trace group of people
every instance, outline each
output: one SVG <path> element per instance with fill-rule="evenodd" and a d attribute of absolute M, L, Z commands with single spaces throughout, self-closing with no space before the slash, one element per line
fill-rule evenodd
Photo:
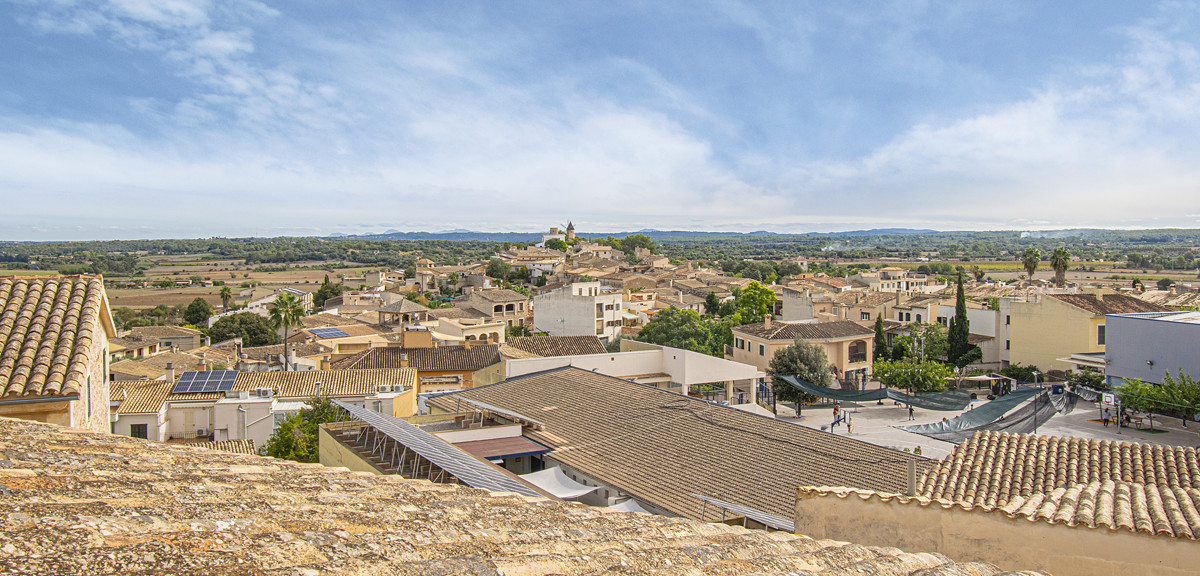
<path fill-rule="evenodd" d="M 1121 407 L 1119 416 L 1121 425 L 1128 428 L 1131 424 L 1131 416 Z M 1107 428 L 1111 422 L 1118 422 L 1111 417 L 1110 409 L 1106 407 L 1103 411 L 1102 421 L 1103 425 Z"/>

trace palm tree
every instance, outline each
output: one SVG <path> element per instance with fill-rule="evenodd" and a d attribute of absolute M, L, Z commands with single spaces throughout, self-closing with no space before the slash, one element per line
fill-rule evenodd
<path fill-rule="evenodd" d="M 1034 274 L 1040 263 L 1041 253 L 1036 247 L 1029 247 L 1024 252 L 1022 256 L 1022 264 L 1027 273 L 1029 281 L 1033 280 Z"/>
<path fill-rule="evenodd" d="M 1065 274 L 1069 266 L 1071 255 L 1069 251 L 1064 247 L 1057 247 L 1053 252 L 1050 258 L 1051 267 L 1055 270 L 1055 284 L 1061 287 L 1065 285 Z"/>
<path fill-rule="evenodd" d="M 283 345 L 284 371 L 289 369 L 287 349 L 288 332 L 291 327 L 300 325 L 304 312 L 301 302 L 293 295 L 287 292 L 283 292 L 277 296 L 269 311 L 269 318 L 275 327 L 283 329 Z"/>
<path fill-rule="evenodd" d="M 232 299 L 232 292 L 230 286 L 223 286 L 220 291 L 219 294 L 223 304 L 223 309 L 227 311 L 229 310 L 229 303 Z"/>

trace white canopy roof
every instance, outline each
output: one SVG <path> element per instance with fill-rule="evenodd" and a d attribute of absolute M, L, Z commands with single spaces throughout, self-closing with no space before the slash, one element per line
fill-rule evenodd
<path fill-rule="evenodd" d="M 563 473 L 560 467 L 556 466 L 541 471 L 525 474 L 520 476 L 523 480 L 561 499 L 571 499 L 578 498 L 595 491 L 598 487 L 591 487 L 578 483 Z"/>
<path fill-rule="evenodd" d="M 610 509 L 623 511 L 626 512 L 633 512 L 650 513 L 643 508 L 632 498 L 628 498 L 616 504 L 609 506 Z"/>

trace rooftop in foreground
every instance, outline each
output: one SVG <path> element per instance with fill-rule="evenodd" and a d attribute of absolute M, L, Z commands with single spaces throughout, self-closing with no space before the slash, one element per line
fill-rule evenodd
<path fill-rule="evenodd" d="M 874 548 L 716 524 L 599 509 L 573 504 L 370 474 L 72 430 L 33 422 L 0 419 L 0 482 L 6 522 L 0 528 L 0 573 L 58 574 L 420 574 L 532 575 L 543 574 L 768 574 L 992 576 L 1001 572 L 988 564 L 955 563 L 938 554 L 906 553 L 894 548 Z"/>

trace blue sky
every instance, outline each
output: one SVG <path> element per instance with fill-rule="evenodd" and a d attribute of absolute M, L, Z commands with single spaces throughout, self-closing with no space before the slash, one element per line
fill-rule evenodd
<path fill-rule="evenodd" d="M 415 2 L 200 0 L 0 0 L 0 240 L 299 235 L 453 229 L 534 231 L 572 219 L 581 231 L 668 229 L 804 232 L 886 227 L 961 229 L 1200 226 L 1200 5 L 1195 2 L 867 2 Z"/>

